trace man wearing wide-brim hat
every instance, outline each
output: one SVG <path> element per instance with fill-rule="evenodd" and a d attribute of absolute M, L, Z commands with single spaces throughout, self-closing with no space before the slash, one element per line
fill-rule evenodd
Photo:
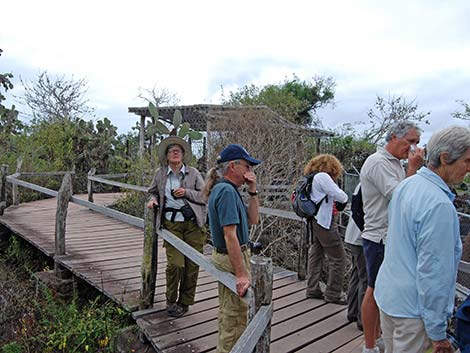
<path fill-rule="evenodd" d="M 199 171 L 188 165 L 192 158 L 190 146 L 184 139 L 176 136 L 170 136 L 162 141 L 158 148 L 158 154 L 161 165 L 156 171 L 148 191 L 152 195 L 146 207 L 152 208 L 158 205 L 157 228 L 163 227 L 202 253 L 206 238 L 205 222 L 207 213 L 206 204 L 202 196 L 202 190 L 204 186 L 204 181 Z M 166 282 L 167 315 L 175 317 L 183 316 L 194 302 L 194 298 L 197 282 L 199 267 L 168 243 L 164 242 L 167 257 Z"/>

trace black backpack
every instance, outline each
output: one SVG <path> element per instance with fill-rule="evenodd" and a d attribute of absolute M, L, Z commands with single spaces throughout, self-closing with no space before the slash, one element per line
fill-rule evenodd
<path fill-rule="evenodd" d="M 363 204 L 361 186 L 359 185 L 357 192 L 352 195 L 351 204 L 351 216 L 358 228 L 362 231 L 364 230 L 364 215 Z"/>
<path fill-rule="evenodd" d="M 315 216 L 318 212 L 320 206 L 324 199 L 328 199 L 327 195 L 321 200 L 317 203 L 314 203 L 310 198 L 311 191 L 312 185 L 313 180 L 316 173 L 313 173 L 306 176 L 301 177 L 291 195 L 291 201 L 292 207 L 295 213 L 300 217 L 309 219 Z"/>

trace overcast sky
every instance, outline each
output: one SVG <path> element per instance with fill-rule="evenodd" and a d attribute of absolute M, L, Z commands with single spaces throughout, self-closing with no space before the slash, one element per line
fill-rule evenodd
<path fill-rule="evenodd" d="M 366 113 L 378 96 L 402 95 L 409 100 L 416 99 L 422 111 L 431 111 L 431 126 L 423 126 L 427 134 L 436 129 L 460 122 L 450 117 L 453 111 L 462 110 L 456 100 L 470 101 L 470 4 L 469 0 L 445 1 L 427 0 L 359 1 L 346 0 L 336 1 L 261 1 L 253 0 L 223 1 L 143 1 L 49 1 L 1 0 L 0 45 L 4 52 L 0 60 L 0 72 L 14 73 L 15 95 L 22 94 L 18 78 L 33 79 L 43 70 L 55 75 L 86 79 L 89 87 L 87 98 L 96 110 L 97 118 L 108 117 L 121 133 L 128 132 L 138 119 L 127 112 L 127 107 L 145 105 L 137 96 L 140 88 L 165 88 L 179 95 L 181 104 L 220 103 L 222 85 L 226 93 L 246 84 L 262 85 L 280 82 L 294 73 L 302 79 L 309 80 L 315 75 L 332 76 L 336 83 L 336 107 L 324 109 L 320 112 L 325 128 L 333 128 L 344 122 L 367 121 Z"/>

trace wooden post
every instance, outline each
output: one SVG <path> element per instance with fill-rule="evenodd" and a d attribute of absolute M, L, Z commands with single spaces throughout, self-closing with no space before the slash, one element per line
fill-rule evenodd
<path fill-rule="evenodd" d="M 140 124 L 139 143 L 139 149 L 138 154 L 139 158 L 142 158 L 144 154 L 145 148 L 145 115 L 141 115 L 140 118 Z"/>
<path fill-rule="evenodd" d="M 93 203 L 94 202 L 93 195 L 93 181 L 88 179 L 87 182 L 88 200 L 88 201 Z M 93 176 L 95 175 L 96 171 L 96 169 L 95 168 L 91 168 L 88 173 L 88 177 Z"/>
<path fill-rule="evenodd" d="M 6 178 L 8 174 L 8 165 L 4 164 L 0 166 L 0 215 L 4 215 L 3 214 L 6 207 Z"/>
<path fill-rule="evenodd" d="M 12 201 L 13 205 L 19 205 L 19 192 L 18 185 L 16 184 L 12 184 Z M 18 158 L 17 161 L 16 173 L 20 173 L 23 160 L 22 158 Z"/>
<path fill-rule="evenodd" d="M 311 234 L 311 225 L 309 221 L 306 221 L 303 234 L 300 235 L 299 244 L 299 253 L 297 271 L 298 275 L 298 279 L 302 281 L 306 279 L 306 275 L 308 262 L 308 256 Z"/>
<path fill-rule="evenodd" d="M 250 261 L 251 269 L 251 277 L 253 292 L 252 302 L 250 303 L 249 312 L 249 319 L 252 320 L 261 306 L 267 305 L 271 304 L 272 300 L 273 269 L 272 263 L 272 259 L 262 256 L 256 255 L 251 257 Z M 269 353 L 270 347 L 271 321 L 270 321 L 257 344 L 254 352 L 259 353 Z"/>
<path fill-rule="evenodd" d="M 157 241 L 156 228 L 155 230 L 157 208 L 149 209 L 145 204 L 144 219 L 144 241 L 142 263 L 141 269 L 142 281 L 139 306 L 139 311 L 153 307 L 153 303 L 154 299 L 157 268 L 158 246 Z"/>
<path fill-rule="evenodd" d="M 65 242 L 66 220 L 68 207 L 68 204 L 73 192 L 72 189 L 72 180 L 71 175 L 68 171 L 64 177 L 60 188 L 58 193 L 57 200 L 56 218 L 55 229 L 55 256 L 65 255 L 66 251 Z M 54 272 L 57 277 L 62 278 L 66 278 L 68 274 L 64 268 L 55 260 Z"/>

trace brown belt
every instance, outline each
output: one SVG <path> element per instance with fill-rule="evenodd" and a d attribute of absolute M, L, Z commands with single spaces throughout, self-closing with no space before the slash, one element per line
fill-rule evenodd
<path fill-rule="evenodd" d="M 213 247 L 214 251 L 220 254 L 228 254 L 228 253 L 227 249 L 223 248 L 221 248 Z M 246 251 L 249 247 L 248 244 L 243 244 L 239 246 L 242 252 Z"/>

